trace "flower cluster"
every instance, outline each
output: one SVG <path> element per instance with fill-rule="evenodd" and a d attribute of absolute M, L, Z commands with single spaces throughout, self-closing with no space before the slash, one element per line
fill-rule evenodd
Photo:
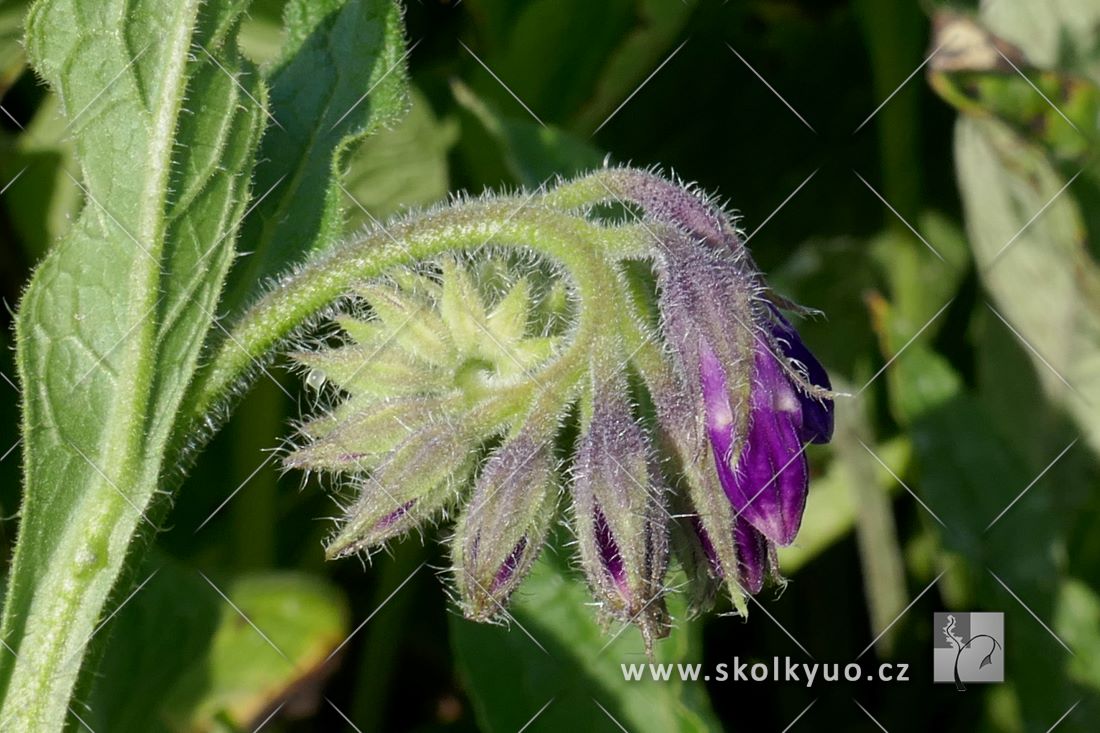
<path fill-rule="evenodd" d="M 488 246 L 445 254 L 356 285 L 348 312 L 336 317 L 343 343 L 296 353 L 314 386 L 332 384 L 341 398 L 337 405 L 301 426 L 302 443 L 286 456 L 287 466 L 338 473 L 351 490 L 343 520 L 327 551 L 332 556 L 371 551 L 415 528 L 458 514 L 450 541 L 454 587 L 468 617 L 484 620 L 498 617 L 543 547 L 559 512 L 569 517 L 581 567 L 604 616 L 636 623 L 649 643 L 667 631 L 666 580 L 673 555 L 693 586 L 696 609 L 704 606 L 724 584 L 737 610 L 770 579 L 780 581 L 774 548 L 796 540 L 809 489 L 806 446 L 830 440 L 833 422 L 829 379 L 782 311 L 798 310 L 768 290 L 730 217 L 709 199 L 652 173 L 625 168 L 603 170 L 533 197 L 509 216 L 511 228 L 529 239 L 489 231 Z M 626 265 L 647 262 L 647 272 Z"/>

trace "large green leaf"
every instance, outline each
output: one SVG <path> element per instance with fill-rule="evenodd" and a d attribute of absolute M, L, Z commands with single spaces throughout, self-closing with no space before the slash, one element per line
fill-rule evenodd
<path fill-rule="evenodd" d="M 87 204 L 67 236 L 36 270 L 17 317 L 18 365 L 24 393 L 25 493 L 20 532 L 2 630 L 10 653 L 2 657 L 3 728 L 30 731 L 60 729 L 88 640 L 122 568 L 134 532 L 151 524 L 144 513 L 158 486 L 166 440 L 212 318 L 246 199 L 253 154 L 263 116 L 258 102 L 264 95 L 234 51 L 232 40 L 243 2 L 206 5 L 200 2 L 43 0 L 28 15 L 26 43 L 31 61 L 55 89 L 65 107 L 82 171 Z"/>
<path fill-rule="evenodd" d="M 227 580 L 217 577 L 208 580 L 155 551 L 139 575 L 144 583 L 111 622 L 116 630 L 100 665 L 84 719 L 94 729 L 120 733 L 193 732 L 217 730 L 225 722 L 250 731 L 272 710 L 283 703 L 302 710 L 317 702 L 318 684 L 333 666 L 323 662 L 347 634 L 348 610 L 340 592 L 316 578 L 292 573 L 247 574 Z"/>
<path fill-rule="evenodd" d="M 400 7 L 392 0 L 292 0 L 287 7 L 285 21 L 287 36 L 281 61 L 270 76 L 271 98 L 271 123 L 262 143 L 254 188 L 258 198 L 242 230 L 241 249 L 249 252 L 233 275 L 225 306 L 232 309 L 253 294 L 258 283 L 276 275 L 317 248 L 334 243 L 344 233 L 343 211 L 351 204 L 339 186 L 350 152 L 364 137 L 399 120 L 408 106 L 403 32 Z"/>
<path fill-rule="evenodd" d="M 1088 238 L 1099 233 L 1087 230 L 1079 205 L 1072 195 L 1058 193 L 1067 184 L 1043 155 L 996 121 L 962 120 L 959 125 L 956 148 L 960 179 L 973 250 L 986 287 L 993 296 L 997 313 L 1029 352 L 1045 391 L 1079 421 L 1089 443 L 1100 452 L 1100 425 L 1094 405 L 1100 397 L 1100 270 L 1089 252 Z M 1030 221 L 1045 206 L 1042 216 Z"/>
<path fill-rule="evenodd" d="M 711 711 L 701 682 L 682 682 L 674 671 L 671 681 L 625 681 L 621 665 L 648 664 L 640 634 L 632 626 L 615 637 L 618 627 L 606 632 L 599 626 L 587 587 L 561 566 L 545 559 L 537 562 L 530 577 L 523 583 L 509 609 L 516 622 L 510 628 L 482 625 L 455 617 L 451 625 L 452 644 L 482 727 L 488 732 L 521 730 L 540 731 L 583 730 L 617 732 L 621 726 L 638 733 L 676 731 L 713 731 L 720 727 Z M 682 596 L 670 597 L 670 611 L 679 619 L 669 638 L 656 643 L 655 663 L 684 665 L 702 662 L 698 625 L 685 622 Z"/>
<path fill-rule="evenodd" d="M 1100 165 L 1084 154 L 1095 146 L 1098 129 L 1100 67 L 1095 49 L 1100 41 L 1100 10 L 1094 4 L 1060 0 L 1038 15 L 1016 4 L 993 5 L 984 18 L 990 31 L 961 16 L 945 15 L 940 24 L 945 43 L 959 44 L 958 38 L 969 39 L 947 57 L 954 60 L 933 63 L 935 88 L 967 114 L 958 123 L 955 142 L 958 173 L 972 249 L 984 285 L 992 296 L 996 315 L 1028 351 L 1045 392 L 1077 420 L 1092 447 L 1100 452 L 1100 421 L 1093 406 L 1100 397 L 1100 269 L 1095 258 L 1100 249 L 1100 220 L 1096 205 L 1100 191 Z M 1010 47 L 992 31 L 1018 43 L 1020 48 Z"/>

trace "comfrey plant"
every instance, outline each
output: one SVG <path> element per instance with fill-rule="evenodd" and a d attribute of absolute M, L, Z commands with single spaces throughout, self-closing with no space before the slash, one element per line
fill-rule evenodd
<path fill-rule="evenodd" d="M 282 282 L 245 320 L 260 325 L 287 300 L 323 281 L 340 302 L 331 318 L 340 330 L 292 355 L 333 406 L 300 425 L 299 440 L 284 458 L 286 466 L 338 475 L 347 497 L 339 527 L 326 548 L 330 557 L 370 552 L 422 525 L 458 515 L 450 542 L 454 588 L 468 618 L 495 620 L 545 545 L 563 493 L 580 564 L 604 616 L 637 624 L 648 644 L 665 633 L 669 622 L 663 599 L 670 553 L 674 550 L 689 573 L 696 610 L 706 606 L 717 584 L 724 584 L 738 612 L 745 613 L 745 593 L 759 593 L 768 578 L 781 582 L 774 549 L 795 541 L 807 497 L 806 445 L 830 440 L 833 422 L 829 378 L 780 309 L 792 307 L 769 291 L 728 214 L 699 192 L 643 170 L 610 168 L 520 199 L 490 198 L 453 205 L 356 238 Z"/>
<path fill-rule="evenodd" d="M 649 642 L 669 630 L 664 600 L 673 553 L 689 579 L 696 611 L 707 606 L 724 583 L 737 610 L 777 572 L 773 549 L 796 538 L 806 495 L 805 443 L 829 438 L 828 380 L 781 312 L 792 308 L 766 290 L 729 217 L 705 197 L 649 172 L 609 168 L 547 190 L 461 201 L 344 238 L 345 176 L 360 140 L 403 117 L 409 100 L 401 5 L 391 0 L 289 0 L 279 58 L 258 69 L 237 48 L 247 2 L 192 0 L 36 0 L 26 15 L 25 54 L 65 114 L 83 205 L 27 284 L 16 317 L 16 361 L 22 396 L 23 501 L 0 627 L 0 730 L 59 730 L 75 712 L 70 702 L 95 687 L 96 666 L 85 662 L 90 643 L 130 598 L 122 592 L 151 554 L 140 541 L 158 531 L 190 459 L 227 416 L 234 396 L 288 343 L 324 409 L 300 425 L 285 465 L 335 475 L 345 514 L 327 549 L 331 556 L 370 552 L 409 532 L 453 516 L 453 588 L 468 616 L 497 618 L 547 541 L 562 504 L 576 538 L 577 555 L 604 616 L 636 622 Z"/>

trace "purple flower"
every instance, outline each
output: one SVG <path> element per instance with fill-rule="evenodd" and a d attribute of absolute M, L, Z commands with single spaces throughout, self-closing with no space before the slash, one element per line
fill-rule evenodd
<path fill-rule="evenodd" d="M 744 519 L 771 541 L 779 545 L 789 545 L 799 529 L 808 486 L 807 464 L 804 454 L 801 405 L 794 388 L 788 380 L 770 344 L 761 344 L 754 350 L 747 427 L 742 436 L 731 408 L 725 369 L 705 342 L 700 345 L 700 376 L 708 437 L 713 448 L 716 469 L 723 487 L 738 516 Z"/>
<path fill-rule="evenodd" d="M 771 325 L 772 336 L 786 358 L 790 360 L 804 381 L 826 392 L 831 389 L 831 384 L 825 369 L 804 344 L 793 326 L 773 305 L 771 309 L 774 321 Z M 815 443 L 828 443 L 831 439 L 833 431 L 833 400 L 807 394 L 806 390 L 796 389 L 802 413 L 801 439 Z"/>
<path fill-rule="evenodd" d="M 792 544 L 800 527 L 808 493 L 807 444 L 828 442 L 834 431 L 828 374 L 770 298 L 767 287 L 729 219 L 708 200 L 663 179 L 633 170 L 609 176 L 614 196 L 639 206 L 650 219 L 666 226 L 656 266 L 662 334 L 673 352 L 678 380 L 674 391 L 667 385 L 651 385 L 662 426 L 685 464 L 709 463 L 718 479 L 717 484 L 704 476 L 688 487 L 697 514 L 693 534 L 716 575 L 755 594 L 762 588 L 766 575 L 775 575 L 774 547 Z M 715 501 L 715 490 L 723 492 L 730 511 Z"/>
<path fill-rule="evenodd" d="M 331 411 L 301 426 L 302 443 L 285 456 L 286 466 L 341 474 L 357 495 L 345 506 L 346 516 L 328 548 L 330 556 L 372 551 L 430 522 L 457 517 L 449 542 L 455 595 L 467 618 L 498 619 L 549 539 L 564 491 L 580 566 L 602 618 L 636 624 L 648 649 L 670 629 L 666 577 L 674 551 L 690 588 L 689 613 L 706 609 L 724 584 L 738 613 L 747 613 L 747 597 L 780 579 L 776 548 L 796 542 L 808 496 L 807 446 L 830 441 L 834 428 L 829 377 L 780 308 L 788 303 L 771 292 L 743 244 L 734 219 L 697 190 L 644 171 L 609 168 L 543 195 L 550 206 L 529 224 L 537 232 L 542 215 L 565 243 L 588 248 L 560 272 L 539 262 L 529 278 L 524 265 L 483 252 L 444 256 L 422 269 L 402 271 L 355 286 L 356 311 L 337 318 L 348 339 L 294 355 L 316 384 L 345 397 Z M 623 227 L 603 253 L 603 232 L 615 228 L 599 205 L 605 201 L 642 214 L 644 227 Z M 622 262 L 649 261 L 657 288 L 655 305 L 644 280 Z M 565 215 L 579 217 L 575 227 L 557 221 Z"/>

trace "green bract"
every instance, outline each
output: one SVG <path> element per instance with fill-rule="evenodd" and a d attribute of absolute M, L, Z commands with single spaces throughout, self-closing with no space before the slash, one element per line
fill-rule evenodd
<path fill-rule="evenodd" d="M 328 548 L 329 555 L 340 555 L 379 544 L 450 508 L 475 464 L 470 448 L 516 419 L 509 394 L 524 389 L 530 374 L 550 360 L 563 336 L 551 333 L 549 320 L 540 328 L 528 278 L 501 279 L 493 259 L 479 263 L 478 276 L 472 276 L 465 263 L 448 256 L 432 268 L 399 271 L 386 280 L 355 285 L 354 299 L 361 304 L 362 315 L 340 314 L 334 319 L 346 337 L 345 345 L 291 355 L 308 370 L 307 382 L 319 388 L 329 383 L 348 397 L 332 411 L 301 426 L 306 443 L 286 457 L 287 466 L 357 475 L 359 496 L 348 510 L 348 522 Z"/>

